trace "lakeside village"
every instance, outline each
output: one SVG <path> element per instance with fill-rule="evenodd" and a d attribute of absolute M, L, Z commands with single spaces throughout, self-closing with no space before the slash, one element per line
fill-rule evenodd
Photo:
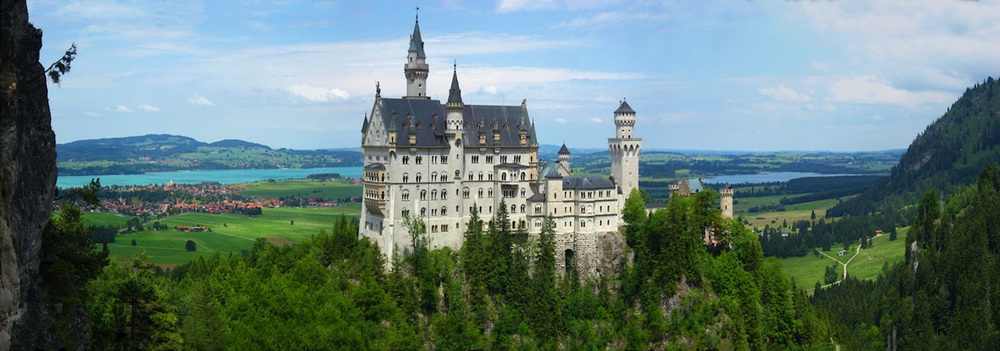
<path fill-rule="evenodd" d="M 245 193 L 249 184 L 236 184 L 226 185 L 216 182 L 207 182 L 195 184 L 179 184 L 171 182 L 165 184 L 100 186 L 96 196 L 98 205 L 86 203 L 81 195 L 82 191 L 79 187 L 61 192 L 55 202 L 73 202 L 87 211 L 119 214 L 125 216 L 153 219 L 190 212 L 217 214 L 239 214 L 252 216 L 261 214 L 263 208 L 298 207 L 338 207 L 362 202 L 361 196 L 351 196 L 335 199 L 304 193 L 290 193 L 279 196 L 259 196 Z M 359 179 L 343 178 L 335 181 L 353 185 L 359 185 Z M 268 180 L 269 184 L 275 180 Z"/>

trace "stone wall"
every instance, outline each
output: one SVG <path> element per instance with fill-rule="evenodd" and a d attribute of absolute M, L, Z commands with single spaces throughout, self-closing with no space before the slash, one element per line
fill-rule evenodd
<path fill-rule="evenodd" d="M 42 43 L 42 32 L 29 23 L 26 0 L 0 0 L 0 350 L 9 349 L 23 331 L 33 329 L 28 323 L 33 304 L 37 304 L 37 292 L 41 231 L 51 213 L 51 204 L 55 189 L 56 170 L 55 165 L 55 137 L 52 128 L 47 93 L 47 82 L 43 67 L 39 62 L 39 53 Z"/>

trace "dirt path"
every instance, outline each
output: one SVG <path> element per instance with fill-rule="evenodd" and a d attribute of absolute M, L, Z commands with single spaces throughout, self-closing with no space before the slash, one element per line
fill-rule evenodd
<path fill-rule="evenodd" d="M 854 255 L 847 260 L 847 262 L 844 262 L 838 259 L 823 252 L 817 248 L 814 249 L 820 254 L 841 265 L 843 269 L 843 274 L 841 279 L 832 283 L 820 286 L 824 288 L 838 284 L 847 278 L 848 274 L 848 267 L 851 262 L 860 254 L 861 248 L 860 241 L 858 246 Z"/>

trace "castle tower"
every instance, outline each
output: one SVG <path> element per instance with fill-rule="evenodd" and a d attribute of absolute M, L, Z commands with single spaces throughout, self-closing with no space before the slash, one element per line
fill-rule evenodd
<path fill-rule="evenodd" d="M 636 138 L 632 135 L 636 120 L 634 111 L 624 99 L 614 113 L 614 120 L 616 127 L 616 136 L 608 140 L 612 166 L 612 176 L 626 198 L 633 189 L 637 189 L 639 176 L 638 168 L 639 164 L 639 155 L 642 138 Z"/>
<path fill-rule="evenodd" d="M 461 95 L 461 91 L 457 76 L 457 65 L 453 69 L 453 74 L 448 99 L 446 103 L 446 128 L 445 132 L 450 150 L 449 154 L 453 157 L 453 162 L 449 162 L 449 177 L 455 184 L 460 184 L 464 176 L 464 115 L 463 117 L 464 105 Z M 461 198 L 457 196 L 452 200 L 461 203 Z"/>
<path fill-rule="evenodd" d="M 734 218 L 734 190 L 731 186 L 727 186 L 721 189 L 721 195 L 720 204 L 721 214 L 724 219 L 730 219 Z"/>
<path fill-rule="evenodd" d="M 558 171 L 561 176 L 565 177 L 571 175 L 572 171 L 571 172 L 570 161 L 571 156 L 570 152 L 565 144 L 563 144 L 558 152 Z"/>
<path fill-rule="evenodd" d="M 417 16 L 413 32 L 411 35 L 407 57 L 407 61 L 404 65 L 404 73 L 406 80 L 407 89 L 405 98 L 410 99 L 429 99 L 426 92 L 426 82 L 429 71 L 429 66 L 426 62 L 426 57 L 424 47 L 419 27 L 419 19 Z"/>

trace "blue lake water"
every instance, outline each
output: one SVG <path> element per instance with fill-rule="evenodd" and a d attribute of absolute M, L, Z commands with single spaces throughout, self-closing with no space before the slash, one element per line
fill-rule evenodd
<path fill-rule="evenodd" d="M 857 174 L 827 174 L 808 172 L 762 172 L 764 173 L 732 175 L 727 175 L 708 177 L 704 178 L 704 183 L 721 184 L 737 184 L 756 183 L 779 182 L 786 182 L 793 179 L 808 177 L 853 176 Z"/>
<path fill-rule="evenodd" d="M 137 185 L 164 184 L 170 182 L 181 184 L 195 184 L 205 182 L 216 182 L 224 184 L 245 183 L 271 179 L 275 180 L 304 178 L 311 174 L 328 173 L 339 173 L 342 177 L 359 178 L 362 172 L 362 167 L 327 167 L 325 168 L 288 169 L 249 169 L 227 170 L 193 170 L 162 172 L 153 172 L 135 175 L 59 176 L 57 180 L 57 187 L 62 188 L 83 186 L 93 178 L 100 178 L 101 185 Z"/>

